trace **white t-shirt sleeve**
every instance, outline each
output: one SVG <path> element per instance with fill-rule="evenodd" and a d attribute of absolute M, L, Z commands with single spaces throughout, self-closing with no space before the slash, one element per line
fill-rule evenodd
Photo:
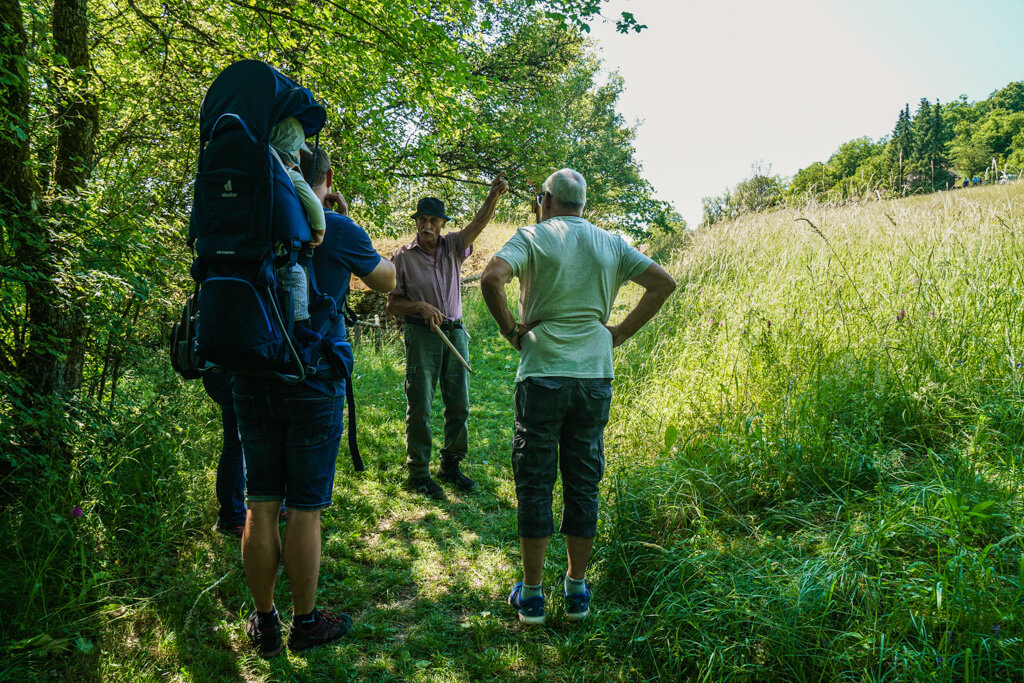
<path fill-rule="evenodd" d="M 529 261 L 529 243 L 523 232 L 522 228 L 520 228 L 495 255 L 505 261 L 511 266 L 514 276 L 518 277 Z"/>
<path fill-rule="evenodd" d="M 619 236 L 619 271 L 620 281 L 624 283 L 644 272 L 654 261 L 630 245 L 623 239 Z"/>

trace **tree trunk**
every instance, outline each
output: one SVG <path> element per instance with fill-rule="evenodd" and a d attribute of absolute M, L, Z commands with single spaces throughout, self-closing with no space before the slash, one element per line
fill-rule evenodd
<path fill-rule="evenodd" d="M 27 50 L 28 43 L 20 3 L 16 0 L 0 0 L 0 72 L 6 76 L 0 80 L 0 112 L 7 120 L 0 132 L 0 232 L 3 236 L 4 257 L 13 252 L 15 267 L 11 271 L 14 276 L 7 284 L 14 292 L 19 285 L 25 289 L 25 309 L 32 309 L 32 294 L 41 278 L 38 268 L 34 266 L 45 252 L 45 240 L 38 214 L 41 192 L 30 166 L 30 95 Z M 19 326 L 10 350 L 11 361 L 24 385 L 16 390 L 22 395 L 29 416 L 40 399 L 33 378 L 25 376 L 31 356 L 28 352 L 36 333 L 28 323 Z M 22 431 L 23 453 L 42 452 L 44 436 L 38 428 L 29 428 Z M 0 479 L 6 480 L 12 468 L 12 460 L 0 456 Z M 5 490 L 0 496 L 4 499 L 14 498 L 16 494 Z M 25 320 L 31 316 L 26 311 Z"/>
<path fill-rule="evenodd" d="M 67 84 L 60 94 L 60 104 L 54 122 L 59 135 L 54 179 L 56 187 L 64 191 L 82 188 L 93 169 L 95 138 L 98 126 L 98 109 L 95 97 L 90 88 L 91 70 L 88 48 L 88 21 L 86 0 L 53 0 L 53 34 L 55 50 L 67 60 L 66 66 L 58 69 L 56 80 L 62 80 Z"/>
<path fill-rule="evenodd" d="M 0 66 L 9 78 L 0 79 L 1 104 L 16 130 L 0 132 L 0 188 L 6 233 L 12 244 L 23 284 L 27 335 L 16 351 L 18 373 L 25 387 L 29 410 L 63 410 L 68 400 L 74 399 L 81 385 L 86 338 L 85 316 L 73 282 L 75 255 L 64 247 L 63 233 L 75 230 L 78 220 L 68 199 L 84 185 L 92 170 L 99 109 L 89 88 L 90 74 L 86 0 L 53 0 L 53 48 L 58 56 L 47 80 L 57 104 L 52 121 L 58 140 L 53 177 L 56 200 L 46 203 L 31 161 L 29 58 L 21 4 L 16 0 L 0 0 L 0 20 L 3 24 L 4 49 L 0 53 Z M 29 450 L 63 456 L 65 439 L 51 427 L 25 437 Z"/>
<path fill-rule="evenodd" d="M 13 203 L 8 205 L 12 212 L 32 212 L 38 204 L 38 191 L 28 165 L 30 151 L 29 142 L 29 90 L 26 53 L 27 42 L 20 4 L 17 0 L 0 0 L 0 23 L 5 44 L 0 53 L 0 71 L 8 76 L 0 80 L 0 106 L 9 117 L 12 130 L 0 132 L 0 185 L 5 200 Z"/>
<path fill-rule="evenodd" d="M 98 109 L 95 97 L 90 88 L 91 72 L 88 48 L 88 20 L 86 0 L 53 0 L 53 35 L 55 51 L 66 60 L 66 64 L 55 68 L 52 82 L 59 84 L 58 106 L 53 121 L 58 137 L 54 169 L 54 184 L 60 195 L 70 195 L 83 187 L 91 174 L 94 162 L 95 140 L 98 127 Z M 62 347 L 54 355 L 47 388 L 54 395 L 62 399 L 72 398 L 81 387 L 87 337 L 84 310 L 73 294 L 75 288 L 72 281 L 50 304 L 50 329 Z M 53 207 L 59 232 L 74 231 L 77 218 L 66 202 Z M 63 280 L 68 281 L 71 274 L 63 273 Z"/>
<path fill-rule="evenodd" d="M 30 348 L 45 328 L 33 328 L 32 322 L 44 308 L 40 289 L 46 287 L 47 275 L 42 267 L 47 251 L 47 237 L 39 219 L 40 189 L 29 164 L 31 134 L 29 117 L 30 95 L 28 75 L 27 42 L 20 3 L 15 0 L 0 0 L 0 19 L 6 44 L 0 52 L 0 71 L 10 76 L 0 80 L 0 94 L 5 114 L 10 117 L 11 131 L 0 131 L 0 177 L 0 207 L 5 219 L 5 238 L 10 242 L 21 270 L 25 293 L 27 332 L 13 348 L 14 361 L 19 373 L 27 382 L 29 391 L 36 390 L 41 375 Z"/>

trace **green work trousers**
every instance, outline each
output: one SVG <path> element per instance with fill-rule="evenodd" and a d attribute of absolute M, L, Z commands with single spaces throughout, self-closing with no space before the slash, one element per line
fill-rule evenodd
<path fill-rule="evenodd" d="M 444 405 L 444 442 L 440 452 L 442 466 L 449 466 L 457 463 L 466 457 L 468 450 L 469 374 L 439 336 L 429 328 L 408 323 L 405 327 L 406 368 L 405 387 L 407 399 L 406 426 L 406 460 L 411 478 L 429 476 L 429 461 L 432 448 L 431 413 L 435 389 L 440 382 L 442 401 Z M 446 325 L 441 330 L 468 362 L 468 337 L 462 325 Z"/>

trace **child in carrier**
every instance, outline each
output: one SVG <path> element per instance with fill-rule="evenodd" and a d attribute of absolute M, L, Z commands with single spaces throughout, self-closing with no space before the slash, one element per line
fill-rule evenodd
<path fill-rule="evenodd" d="M 294 117 L 286 117 L 276 124 L 271 134 L 270 143 L 279 161 L 286 170 L 309 220 L 312 236 L 311 245 L 315 247 L 322 243 L 326 227 L 323 207 L 313 191 L 299 170 L 299 151 L 303 149 L 309 151 L 305 143 L 305 132 L 299 121 Z M 300 264 L 284 265 L 277 269 L 277 275 L 282 287 L 291 293 L 293 305 L 293 320 L 297 322 L 309 319 L 308 306 L 309 302 L 306 271 Z"/>

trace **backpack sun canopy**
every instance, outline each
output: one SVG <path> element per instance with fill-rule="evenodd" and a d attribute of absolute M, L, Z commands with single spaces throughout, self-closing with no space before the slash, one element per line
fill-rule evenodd
<path fill-rule="evenodd" d="M 215 124 L 221 114 L 232 113 L 241 117 L 247 124 L 251 132 L 257 139 L 267 140 L 275 124 L 285 117 L 293 116 L 301 123 L 307 138 L 314 136 L 322 129 L 326 121 L 326 110 L 315 99 L 310 90 L 299 85 L 266 63 L 256 60 L 242 60 L 227 67 L 219 74 L 208 90 L 200 108 L 200 146 L 209 141 Z"/>

